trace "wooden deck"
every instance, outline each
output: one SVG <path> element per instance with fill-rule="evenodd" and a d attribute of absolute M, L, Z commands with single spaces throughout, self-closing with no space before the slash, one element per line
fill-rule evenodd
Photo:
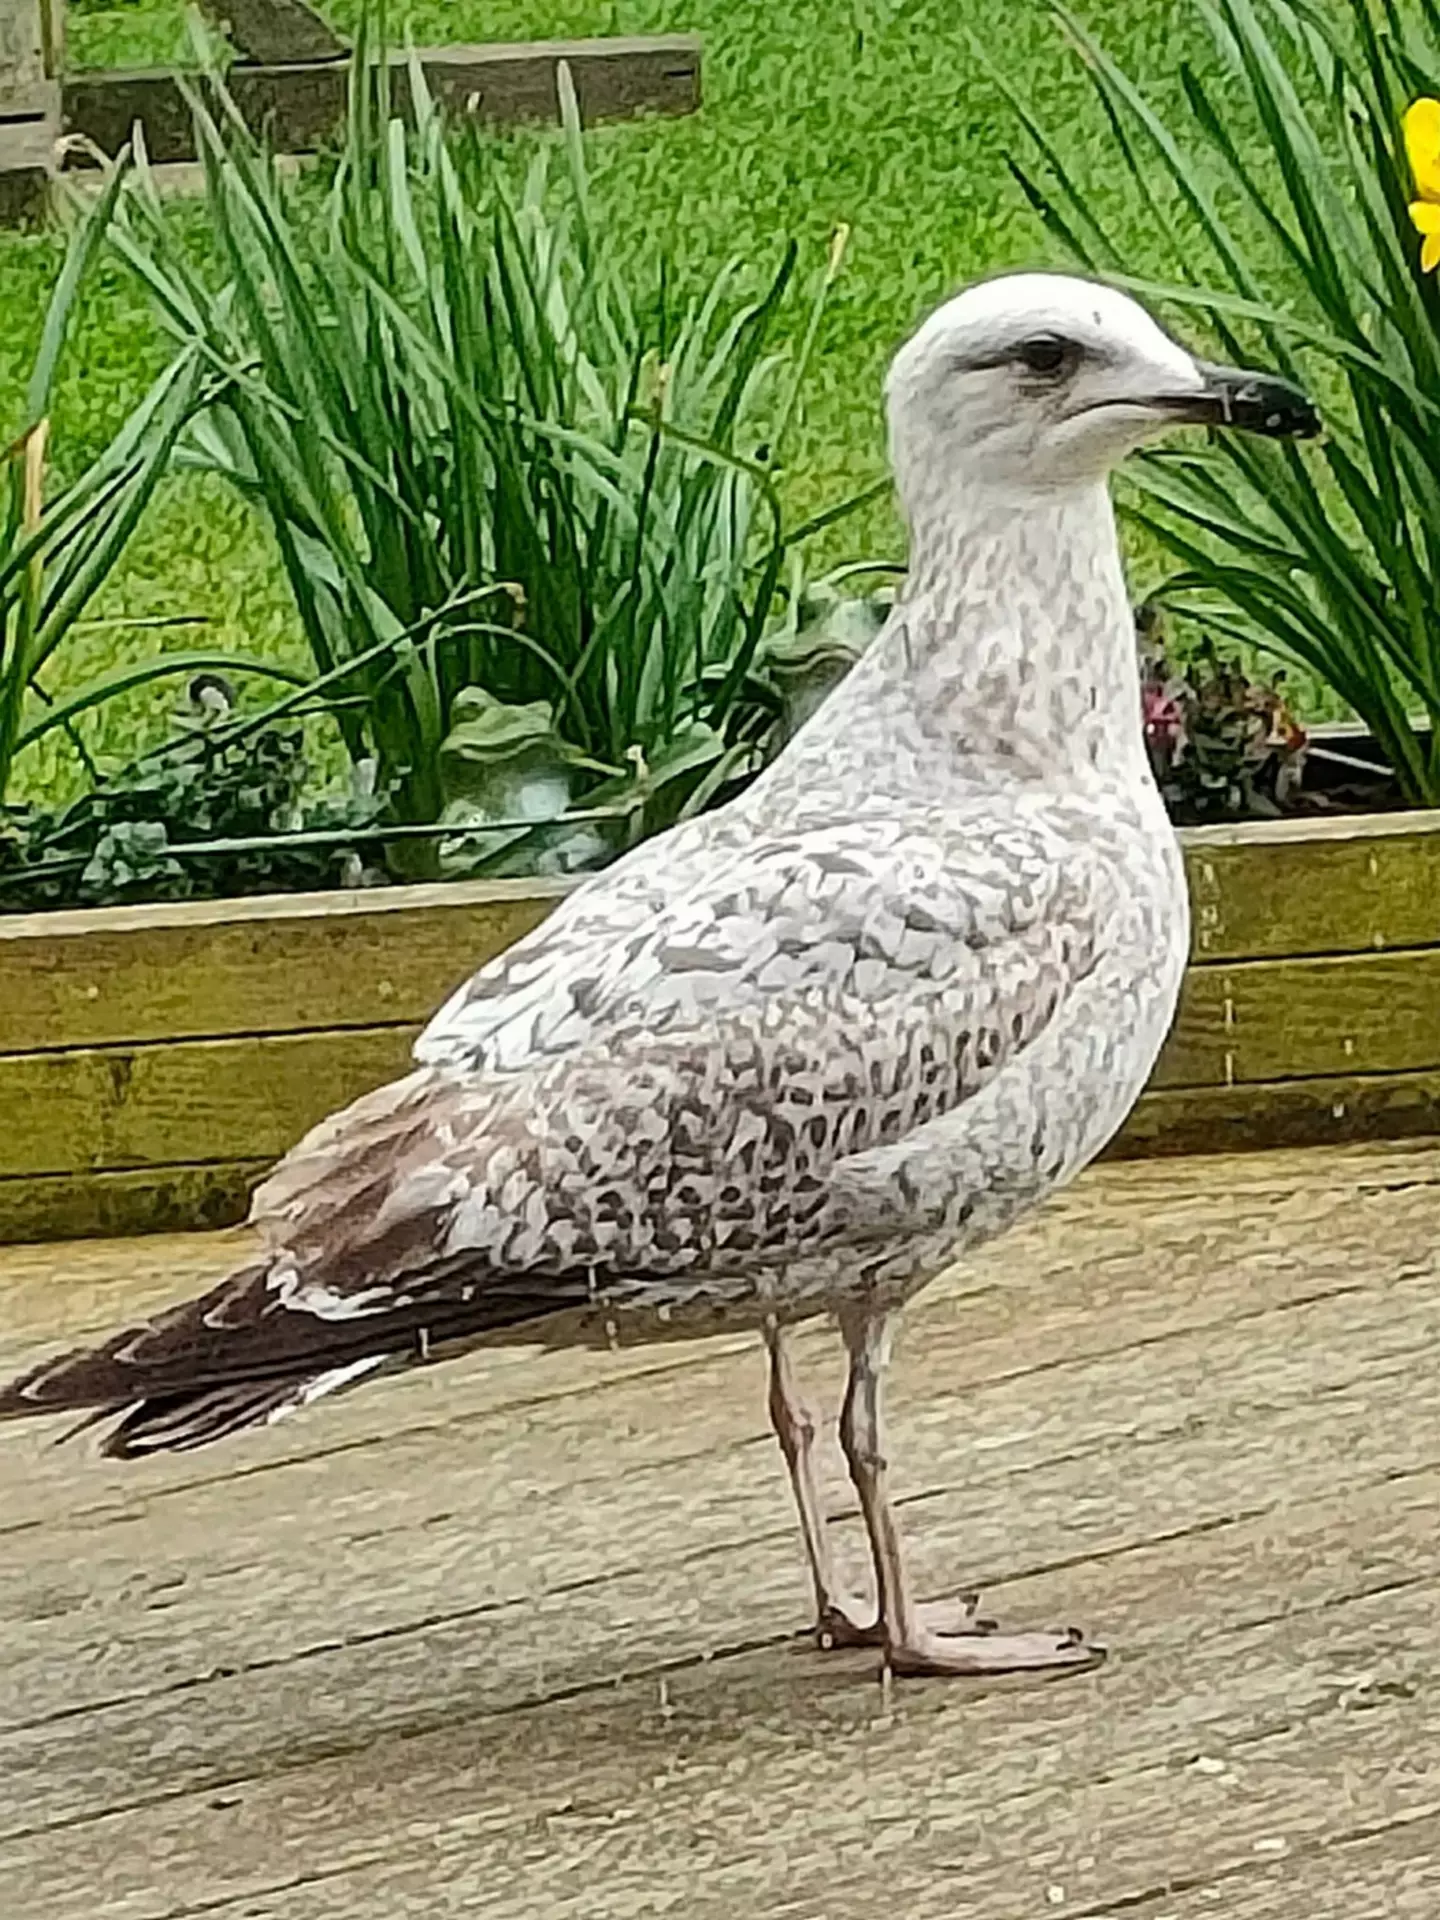
<path fill-rule="evenodd" d="M 369 1390 L 226 1449 L 140 1468 L 103 1467 L 41 1425 L 0 1428 L 0 1911 L 11 1920 L 356 1920 L 683 1915 L 686 1920 L 1082 1920 L 1435 1920 L 1440 1898 L 1440 1147 L 1429 1145 L 1112 1166 L 913 1309 L 894 1372 L 893 1457 L 922 1588 L 981 1581 L 1006 1617 L 1087 1625 L 1113 1649 L 1101 1673 L 1058 1682 L 876 1684 L 873 1655 L 822 1655 L 796 1637 L 806 1599 L 787 1491 L 764 1421 L 762 1365 L 747 1343 L 609 1356 L 489 1357 Z M 10 1250 L 0 1255 L 0 1367 L 195 1285 L 228 1256 L 231 1235 Z M 817 1329 L 801 1355 L 834 1388 L 833 1344 Z"/>

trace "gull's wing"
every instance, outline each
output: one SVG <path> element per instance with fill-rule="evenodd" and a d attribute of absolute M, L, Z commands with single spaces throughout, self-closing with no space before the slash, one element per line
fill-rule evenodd
<path fill-rule="evenodd" d="M 854 822 L 712 858 L 703 878 L 629 930 L 547 962 L 543 927 L 524 944 L 515 996 L 483 995 L 465 1042 L 321 1124 L 280 1165 L 257 1197 L 255 1216 L 269 1253 L 204 1297 L 0 1395 L 0 1412 L 183 1396 L 237 1384 L 334 1376 L 426 1340 L 462 1339 L 607 1297 L 666 1301 L 738 1288 L 755 1268 L 774 1268 L 866 1229 L 844 1196 L 864 1192 L 865 1181 L 837 1177 L 959 1110 L 1049 1025 L 1093 966 L 1108 911 L 1099 861 L 1030 820 L 985 818 L 968 831 L 905 833 L 891 821 Z"/>

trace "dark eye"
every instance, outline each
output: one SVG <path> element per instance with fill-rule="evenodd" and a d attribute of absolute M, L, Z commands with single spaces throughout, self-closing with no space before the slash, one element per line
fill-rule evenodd
<path fill-rule="evenodd" d="M 1071 343 L 1055 334 L 1039 334 L 1022 341 L 1017 350 L 1016 357 L 1027 370 L 1038 375 L 1056 375 L 1063 371 L 1072 355 Z"/>

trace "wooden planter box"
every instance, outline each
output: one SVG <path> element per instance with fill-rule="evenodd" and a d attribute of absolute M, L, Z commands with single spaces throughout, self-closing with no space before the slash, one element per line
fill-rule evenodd
<path fill-rule="evenodd" d="M 414 1034 L 465 974 L 537 923 L 564 890 L 560 883 L 501 882 L 0 918 L 0 1241 L 218 1225 L 241 1218 L 254 1179 L 316 1119 L 406 1066 Z M 1194 956 L 1176 1025 L 1148 1092 L 1112 1152 L 1131 1156 L 1440 1132 L 1440 812 L 1190 830 L 1185 837 L 1195 919 Z"/>

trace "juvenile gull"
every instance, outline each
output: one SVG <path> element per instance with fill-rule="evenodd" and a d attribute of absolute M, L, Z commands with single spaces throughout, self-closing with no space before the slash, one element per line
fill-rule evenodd
<path fill-rule="evenodd" d="M 770 768 L 735 803 L 648 842 L 576 889 L 543 925 L 459 989 L 417 1043 L 414 1070 L 317 1126 L 270 1175 L 251 1209 L 263 1250 L 209 1292 L 99 1346 L 44 1364 L 0 1393 L 0 1416 L 80 1409 L 121 1416 L 105 1445 L 117 1457 L 198 1446 L 367 1377 L 486 1343 L 612 1344 L 754 1327 L 769 1345 L 771 1414 L 795 1489 L 822 1643 L 876 1642 L 894 1672 L 974 1673 L 1093 1665 L 1099 1651 L 1074 1632 L 998 1632 L 966 1603 L 924 1607 L 908 1587 L 888 1489 L 879 1392 L 894 1312 L 928 1280 L 1074 1176 L 1115 1133 L 1144 1084 L 1172 1018 L 1189 939 L 1183 866 L 1143 749 L 1134 633 L 1106 481 L 1122 456 L 1178 421 L 1308 436 L 1319 426 L 1304 396 L 1279 381 L 1199 363 L 1118 291 L 1063 276 L 1014 275 L 973 287 L 934 313 L 895 358 L 886 387 L 893 463 L 912 543 L 907 588 L 867 655 Z M 879 1607 L 864 1611 L 836 1584 L 813 1458 L 814 1424 L 792 1382 L 784 1330 L 826 1311 L 837 1317 L 850 1362 L 839 1433 L 869 1536 Z"/>

